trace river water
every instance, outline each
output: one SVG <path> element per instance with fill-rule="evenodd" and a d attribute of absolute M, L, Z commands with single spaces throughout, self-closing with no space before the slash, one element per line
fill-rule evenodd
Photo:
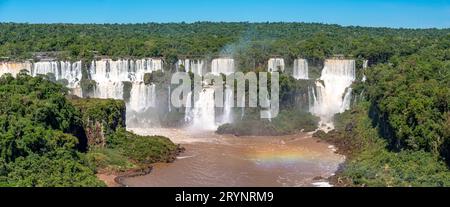
<path fill-rule="evenodd" d="M 345 158 L 334 153 L 334 148 L 326 143 L 321 143 L 307 134 L 302 134 L 277 137 L 237 137 L 230 135 L 218 135 L 212 132 L 201 132 L 193 133 L 187 130 L 169 129 L 128 129 L 140 135 L 161 135 L 170 137 L 172 141 L 185 147 L 186 151 L 173 163 L 165 163 L 155 164 L 151 174 L 144 176 L 124 179 L 123 183 L 128 186 L 145 187 L 268 187 L 319 186 L 329 186 L 324 179 L 333 175 Z"/>

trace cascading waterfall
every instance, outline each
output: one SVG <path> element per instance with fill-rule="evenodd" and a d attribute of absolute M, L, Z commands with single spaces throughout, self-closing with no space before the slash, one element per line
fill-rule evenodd
<path fill-rule="evenodd" d="M 183 60 L 178 60 L 177 64 L 176 64 L 178 73 L 179 72 L 191 72 L 198 75 L 203 75 L 205 70 L 206 65 L 204 60 L 195 60 L 185 59 Z M 184 71 L 180 71 L 182 66 L 184 67 Z"/>
<path fill-rule="evenodd" d="M 123 82 L 132 82 L 132 92 L 140 92 L 143 94 L 133 94 L 138 95 L 144 99 L 148 98 L 148 92 L 153 86 L 146 86 L 143 82 L 145 73 L 150 73 L 158 70 L 162 70 L 162 61 L 159 59 L 144 59 L 133 61 L 135 60 L 119 60 L 104 59 L 96 61 L 92 61 L 90 71 L 91 79 L 96 81 L 97 85 L 92 97 L 102 98 L 123 99 Z M 137 107 L 138 103 L 129 103 Z M 142 106 L 145 108 L 146 105 Z"/>
<path fill-rule="evenodd" d="M 125 92 L 124 89 L 125 85 L 124 82 L 128 82 L 131 83 L 130 96 L 127 102 L 127 117 L 134 119 L 133 117 L 142 117 L 132 122 L 147 124 L 152 123 L 151 120 L 147 120 L 146 118 L 142 118 L 143 114 L 151 108 L 156 108 L 156 85 L 152 84 L 148 85 L 144 84 L 144 74 L 162 70 L 162 60 L 148 58 L 146 59 L 134 60 L 120 59 L 118 60 L 104 59 L 91 62 L 90 75 L 92 80 L 96 81 L 96 86 L 93 92 L 92 97 L 105 99 L 109 98 L 114 99 L 123 100 Z"/>
<path fill-rule="evenodd" d="M 16 76 L 20 71 L 24 69 L 29 71 L 30 72 L 32 67 L 32 63 L 28 62 L 1 62 L 0 65 L 0 76 L 4 75 L 4 74 L 8 73 L 14 76 Z"/>
<path fill-rule="evenodd" d="M 129 65 L 127 60 L 119 60 L 115 61 L 108 59 L 103 59 L 105 60 L 92 61 L 90 71 L 91 79 L 96 81 L 96 86 L 92 96 L 96 98 L 109 99 L 107 98 L 122 100 L 123 98 L 123 81 L 131 81 L 129 75 Z"/>
<path fill-rule="evenodd" d="M 79 86 L 79 82 L 81 81 L 82 77 L 82 63 L 81 61 L 73 62 L 73 63 L 66 61 L 62 61 L 64 62 L 60 62 L 61 68 L 61 72 L 59 75 L 59 79 L 64 79 L 68 81 L 68 87 L 71 88 L 78 88 Z"/>
<path fill-rule="evenodd" d="M 191 116 L 186 119 L 192 121 L 191 127 L 194 129 L 212 131 L 216 130 L 218 126 L 216 125 L 215 114 L 215 105 L 214 92 L 215 92 L 214 88 L 204 88 L 199 94 L 199 99 L 194 103 L 194 107 L 188 108 L 186 115 Z M 192 97 L 192 93 L 191 95 L 188 97 Z"/>
<path fill-rule="evenodd" d="M 219 58 L 217 59 L 213 59 L 211 65 L 211 73 L 215 75 L 223 74 L 228 75 L 234 73 L 235 71 L 234 59 L 228 58 Z"/>
<path fill-rule="evenodd" d="M 309 70 L 308 63 L 306 59 L 296 59 L 295 61 L 294 59 L 293 76 L 294 78 L 298 80 L 302 79 L 304 80 L 308 80 L 309 78 Z"/>
<path fill-rule="evenodd" d="M 146 59 L 137 60 L 133 63 L 135 66 L 136 67 L 132 67 L 131 70 L 131 71 L 135 73 L 135 81 L 143 81 L 145 73 L 149 73 L 163 70 L 163 63 L 161 59 L 158 59 L 148 58 Z"/>
<path fill-rule="evenodd" d="M 188 100 L 186 104 L 185 119 L 186 122 L 191 123 L 191 127 L 196 129 L 205 130 L 216 130 L 218 126 L 217 125 L 215 119 L 215 101 L 214 97 L 215 91 L 213 87 L 204 87 L 199 94 L 199 98 L 194 102 L 194 106 L 191 105 L 192 99 L 192 93 L 188 93 Z M 212 60 L 211 66 L 211 73 L 215 75 L 223 74 L 227 75 L 231 74 L 235 71 L 234 60 L 230 58 L 220 58 Z M 225 89 L 224 105 L 223 114 L 222 118 L 220 122 L 223 123 L 232 123 L 232 109 L 234 101 L 234 94 L 230 87 Z M 192 67 L 192 65 L 188 67 Z"/>
<path fill-rule="evenodd" d="M 279 71 L 284 72 L 285 68 L 285 62 L 283 58 L 270 58 L 268 62 L 268 72 L 275 72 Z"/>
<path fill-rule="evenodd" d="M 320 129 L 327 131 L 334 129 L 333 118 L 335 114 L 344 112 L 350 108 L 351 93 L 352 91 L 350 87 L 355 80 L 355 60 L 336 60 L 326 60 L 325 65 L 320 78 L 316 83 L 316 90 L 311 89 L 310 96 L 310 112 L 320 118 Z"/>
<path fill-rule="evenodd" d="M 42 62 L 37 62 L 33 64 L 33 67 L 31 71 L 31 76 L 36 76 L 40 74 L 45 75 L 51 73 L 55 75 L 56 80 L 59 80 L 61 75 L 60 76 L 61 72 L 60 67 L 58 67 L 58 62 L 54 61 L 46 61 Z"/>
<path fill-rule="evenodd" d="M 41 61 L 33 63 L 29 62 L 17 63 L 7 62 L 9 63 L 1 63 L 0 72 L 0 76 L 6 73 L 10 73 L 15 76 L 23 69 L 28 70 L 31 76 L 53 74 L 56 81 L 65 80 L 67 81 L 67 87 L 73 90 L 73 94 L 76 95 L 81 96 L 81 92 L 79 83 L 80 83 L 82 76 L 82 66 L 81 61 L 74 62 L 64 61 Z"/>
<path fill-rule="evenodd" d="M 228 123 L 232 123 L 232 111 L 234 100 L 234 94 L 232 89 L 227 86 L 225 90 L 224 107 L 224 112 L 222 122 L 223 124 Z"/>
<path fill-rule="evenodd" d="M 156 85 L 144 85 L 144 77 L 145 73 L 149 73 L 163 69 L 163 64 L 161 59 L 146 58 L 137 60 L 120 59 L 118 60 L 104 59 L 93 61 L 91 63 L 89 78 L 97 83 L 91 94 L 85 94 L 86 98 L 88 96 L 96 98 L 109 99 L 107 98 L 122 100 L 124 99 L 124 93 L 125 81 L 131 83 L 130 93 L 130 97 L 127 101 L 127 117 L 132 117 L 136 114 L 142 115 L 142 113 L 151 108 L 156 106 Z M 56 61 L 44 60 L 33 63 L 29 62 L 0 62 L 0 75 L 11 73 L 14 77 L 23 69 L 29 70 L 31 76 L 44 75 L 51 73 L 57 81 L 66 79 L 67 87 L 71 89 L 73 94 L 82 97 L 80 83 L 82 76 L 82 62 Z"/>
<path fill-rule="evenodd" d="M 137 112 L 144 111 L 145 111 L 152 107 L 156 107 L 156 85 L 152 84 L 153 85 L 146 85 L 143 83 L 135 83 L 131 89 L 129 105 L 129 109 Z"/>
<path fill-rule="evenodd" d="M 192 112 L 193 114 L 192 109 L 194 106 L 192 104 L 192 92 L 190 92 L 188 93 L 186 98 L 187 98 L 185 109 L 185 115 L 184 119 L 186 123 L 187 123 L 191 122 L 193 117 Z"/>
<path fill-rule="evenodd" d="M 368 60 L 364 60 L 363 65 L 363 71 L 364 73 L 366 68 L 367 69 L 369 61 Z M 363 75 L 362 82 L 365 82 L 367 79 L 366 74 L 365 76 L 365 72 Z"/>

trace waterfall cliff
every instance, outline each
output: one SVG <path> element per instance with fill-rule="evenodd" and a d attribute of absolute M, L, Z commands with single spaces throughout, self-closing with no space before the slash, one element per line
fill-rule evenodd
<path fill-rule="evenodd" d="M 284 72 L 285 68 L 285 62 L 283 58 L 270 58 L 268 62 L 268 72 L 275 72 L 279 71 Z"/>
<path fill-rule="evenodd" d="M 28 72 L 30 72 L 32 67 L 32 63 L 28 62 L 1 62 L 0 65 L 0 76 L 2 76 L 4 74 L 9 73 L 15 76 L 23 69 L 28 70 Z"/>
<path fill-rule="evenodd" d="M 75 95 L 81 96 L 80 90 L 78 90 L 80 86 L 79 84 L 81 80 L 82 76 L 82 66 L 81 61 L 74 62 L 64 61 L 40 61 L 35 63 L 27 62 L 18 63 L 14 62 L 7 62 L 1 63 L 0 70 L 0 76 L 6 73 L 10 73 L 14 76 L 16 75 L 23 69 L 27 70 L 31 76 L 53 74 L 56 81 L 60 81 L 65 80 L 65 83 L 68 88 L 73 89 Z"/>
<path fill-rule="evenodd" d="M 97 60 L 91 62 L 90 73 L 90 78 L 96 82 L 95 90 L 89 96 L 97 98 L 107 98 L 123 100 L 125 97 L 126 92 L 129 92 L 129 97 L 127 101 L 127 116 L 129 120 L 133 119 L 133 123 L 134 125 L 155 123 L 155 120 L 150 120 L 154 117 L 143 115 L 151 108 L 156 107 L 156 85 L 152 84 L 148 85 L 144 84 L 144 75 L 147 73 L 151 73 L 162 69 L 163 65 L 162 60 L 149 58 L 145 59 L 134 60 L 124 59 L 115 60 L 107 59 Z M 125 91 L 126 87 L 125 82 L 132 86 Z"/>
<path fill-rule="evenodd" d="M 204 60 L 198 60 L 185 59 L 181 60 L 178 60 L 176 67 L 178 72 L 191 72 L 198 75 L 203 75 L 205 70 L 206 70 L 206 65 Z M 181 68 L 184 68 L 184 70 L 181 70 Z"/>
<path fill-rule="evenodd" d="M 308 63 L 306 59 L 296 59 L 295 61 L 294 59 L 293 73 L 293 77 L 298 80 L 302 79 L 306 80 L 309 79 L 309 70 Z"/>
<path fill-rule="evenodd" d="M 334 114 L 341 113 L 350 108 L 351 93 L 352 91 L 350 87 L 355 80 L 355 60 L 332 60 L 326 60 L 320 79 L 316 83 L 316 88 L 310 92 L 310 112 L 320 118 L 320 128 L 323 130 L 328 131 L 334 128 L 333 120 Z"/>
<path fill-rule="evenodd" d="M 150 73 L 158 70 L 162 70 L 162 61 L 159 59 L 153 59 L 129 60 L 123 59 L 119 60 L 103 59 L 101 60 L 93 61 L 91 62 L 90 75 L 91 79 L 96 82 L 96 86 L 92 96 L 98 98 L 102 98 L 123 99 L 124 91 L 123 92 L 124 86 L 123 82 L 131 82 L 132 86 L 131 92 L 140 92 L 143 94 L 132 94 L 135 95 L 141 95 L 142 99 L 151 100 L 148 96 L 151 93 L 147 93 L 153 86 L 143 84 L 145 73 Z M 129 103 L 135 105 L 138 103 Z"/>

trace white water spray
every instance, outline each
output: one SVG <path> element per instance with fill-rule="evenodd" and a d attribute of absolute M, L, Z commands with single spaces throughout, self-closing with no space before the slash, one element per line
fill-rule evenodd
<path fill-rule="evenodd" d="M 335 114 L 344 112 L 350 108 L 351 93 L 352 91 L 350 87 L 355 79 L 355 60 L 326 60 L 325 65 L 320 78 L 316 83 L 316 90 L 311 90 L 310 95 L 311 100 L 310 103 L 310 112 L 320 118 L 320 124 L 319 128 L 325 131 L 328 131 L 334 129 L 333 118 Z"/>
<path fill-rule="evenodd" d="M 214 92 L 215 92 L 214 88 L 204 88 L 199 94 L 199 99 L 195 103 L 193 108 L 187 108 L 187 113 L 185 114 L 189 117 L 186 118 L 189 122 L 191 119 L 192 123 L 191 128 L 199 130 L 216 131 L 217 127 L 215 119 L 215 105 Z M 188 95 L 189 99 L 192 95 Z"/>

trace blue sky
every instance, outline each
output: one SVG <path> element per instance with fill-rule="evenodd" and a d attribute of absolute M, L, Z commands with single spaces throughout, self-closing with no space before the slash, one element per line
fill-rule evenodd
<path fill-rule="evenodd" d="M 58 23 L 128 23 L 161 22 L 229 21 L 241 21 L 260 22 L 271 21 L 332 23 L 347 25 L 417 28 L 450 28 L 450 0 L 327 0 L 0 0 L 0 22 Z"/>

